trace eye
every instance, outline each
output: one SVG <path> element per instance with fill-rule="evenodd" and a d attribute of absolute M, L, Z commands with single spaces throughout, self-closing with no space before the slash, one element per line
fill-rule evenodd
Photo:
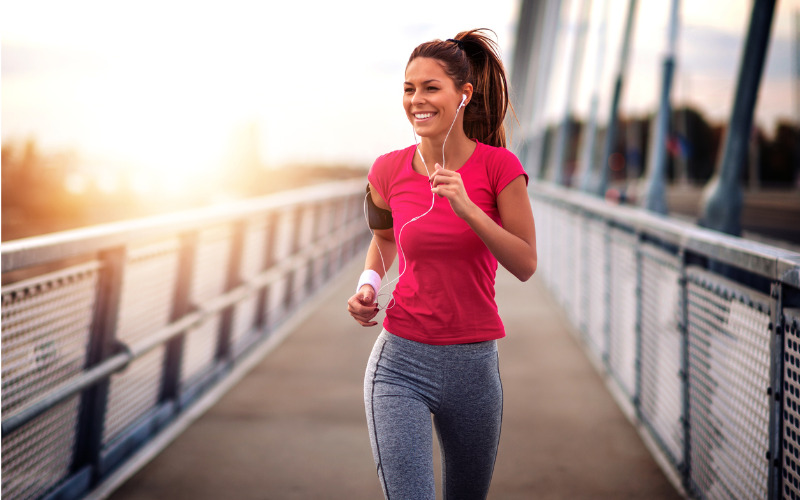
<path fill-rule="evenodd" d="M 404 93 L 407 94 L 412 94 L 414 93 L 414 89 L 409 87 L 405 87 L 407 88 L 404 88 Z"/>
<path fill-rule="evenodd" d="M 430 86 L 426 89 L 430 92 L 434 92 L 438 90 L 438 87 L 432 86 Z"/>

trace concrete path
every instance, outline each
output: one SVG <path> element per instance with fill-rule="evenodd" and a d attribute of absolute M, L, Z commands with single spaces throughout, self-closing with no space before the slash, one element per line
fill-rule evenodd
<path fill-rule="evenodd" d="M 362 385 L 366 362 L 379 327 L 364 329 L 347 316 L 345 304 L 362 265 L 357 264 L 305 321 L 213 407 L 111 496 L 115 500 L 189 500 L 382 499 L 370 449 L 363 406 Z M 498 278 L 498 301 L 508 334 L 499 344 L 505 399 L 503 431 L 490 498 L 500 500 L 531 499 L 676 499 L 681 497 L 663 474 L 571 334 L 559 308 L 537 278 L 521 284 L 501 268 Z"/>

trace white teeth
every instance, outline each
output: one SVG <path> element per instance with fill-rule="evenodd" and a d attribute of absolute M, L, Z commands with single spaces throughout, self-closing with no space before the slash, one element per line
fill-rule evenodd
<path fill-rule="evenodd" d="M 425 113 L 421 114 L 415 114 L 414 116 L 418 119 L 425 119 L 429 118 L 433 116 L 433 113 Z"/>

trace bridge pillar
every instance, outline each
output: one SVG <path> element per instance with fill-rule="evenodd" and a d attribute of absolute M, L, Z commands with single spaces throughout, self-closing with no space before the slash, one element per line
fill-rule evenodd
<path fill-rule="evenodd" d="M 592 90 L 589 117 L 583 133 L 585 137 L 578 168 L 579 175 L 576 171 L 576 186 L 583 192 L 590 193 L 595 182 L 595 169 L 594 165 L 597 134 L 597 114 L 599 103 L 599 85 L 595 85 Z M 609 0 L 602 0 L 602 17 L 600 23 L 596 52 L 594 57 L 596 62 L 593 81 L 600 82 L 605 65 L 606 56 L 607 30 L 609 11 Z"/>
<path fill-rule="evenodd" d="M 578 25 L 570 57 L 570 68 L 567 83 L 568 88 L 565 100 L 562 121 L 558 131 L 554 165 L 553 180 L 556 184 L 568 186 L 572 183 L 572 177 L 574 173 L 568 175 L 566 171 L 566 162 L 572 127 L 571 107 L 575 100 L 580 79 L 580 74 L 584 59 L 584 53 L 586 42 L 586 35 L 590 6 L 590 0 L 582 0 L 578 7 L 577 18 Z"/>
<path fill-rule="evenodd" d="M 741 177 L 743 166 L 748 154 L 754 109 L 762 74 L 770 33 L 775 4 L 775 0 L 755 0 L 753 6 L 738 77 L 733 106 L 721 158 L 716 172 L 704 191 L 698 225 L 737 236 L 741 234 L 741 215 L 743 200 Z"/>
<path fill-rule="evenodd" d="M 595 193 L 599 196 L 604 197 L 609 184 L 609 171 L 610 169 L 609 160 L 616 144 L 618 124 L 618 109 L 629 55 L 630 43 L 637 2 L 636 0 L 630 0 L 628 6 L 623 42 L 622 43 L 618 70 L 615 83 L 604 147 L 599 167 L 598 181 L 595 187 Z"/>
<path fill-rule="evenodd" d="M 664 59 L 663 68 L 661 93 L 658 113 L 656 118 L 644 195 L 642 203 L 644 207 L 656 213 L 667 214 L 668 210 L 666 199 L 667 165 L 666 144 L 671 113 L 670 94 L 673 80 L 675 47 L 677 35 L 679 0 L 673 0 L 671 6 L 667 52 Z"/>

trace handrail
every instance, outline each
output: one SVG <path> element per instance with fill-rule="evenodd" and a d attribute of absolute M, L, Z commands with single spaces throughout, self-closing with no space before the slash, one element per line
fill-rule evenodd
<path fill-rule="evenodd" d="M 572 207 L 634 229 L 638 233 L 646 232 L 661 239 L 664 243 L 670 243 L 707 256 L 726 264 L 734 265 L 758 274 L 792 286 L 800 286 L 800 253 L 790 250 L 734 236 L 697 226 L 688 222 L 626 205 L 617 205 L 579 191 L 560 187 L 552 184 L 532 183 L 529 190 L 534 198 L 543 197 L 553 204 Z"/>
<path fill-rule="evenodd" d="M 2 257 L 2 272 L 4 273 L 53 261 L 87 254 L 126 243 L 133 238 L 139 239 L 192 230 L 234 218 L 244 218 L 258 213 L 276 210 L 285 210 L 300 204 L 310 204 L 326 199 L 347 197 L 355 189 L 363 189 L 365 180 L 349 180 L 322 184 L 285 191 L 264 197 L 243 200 L 220 206 L 214 206 L 143 218 L 104 224 L 0 243 L 0 253 Z"/>

